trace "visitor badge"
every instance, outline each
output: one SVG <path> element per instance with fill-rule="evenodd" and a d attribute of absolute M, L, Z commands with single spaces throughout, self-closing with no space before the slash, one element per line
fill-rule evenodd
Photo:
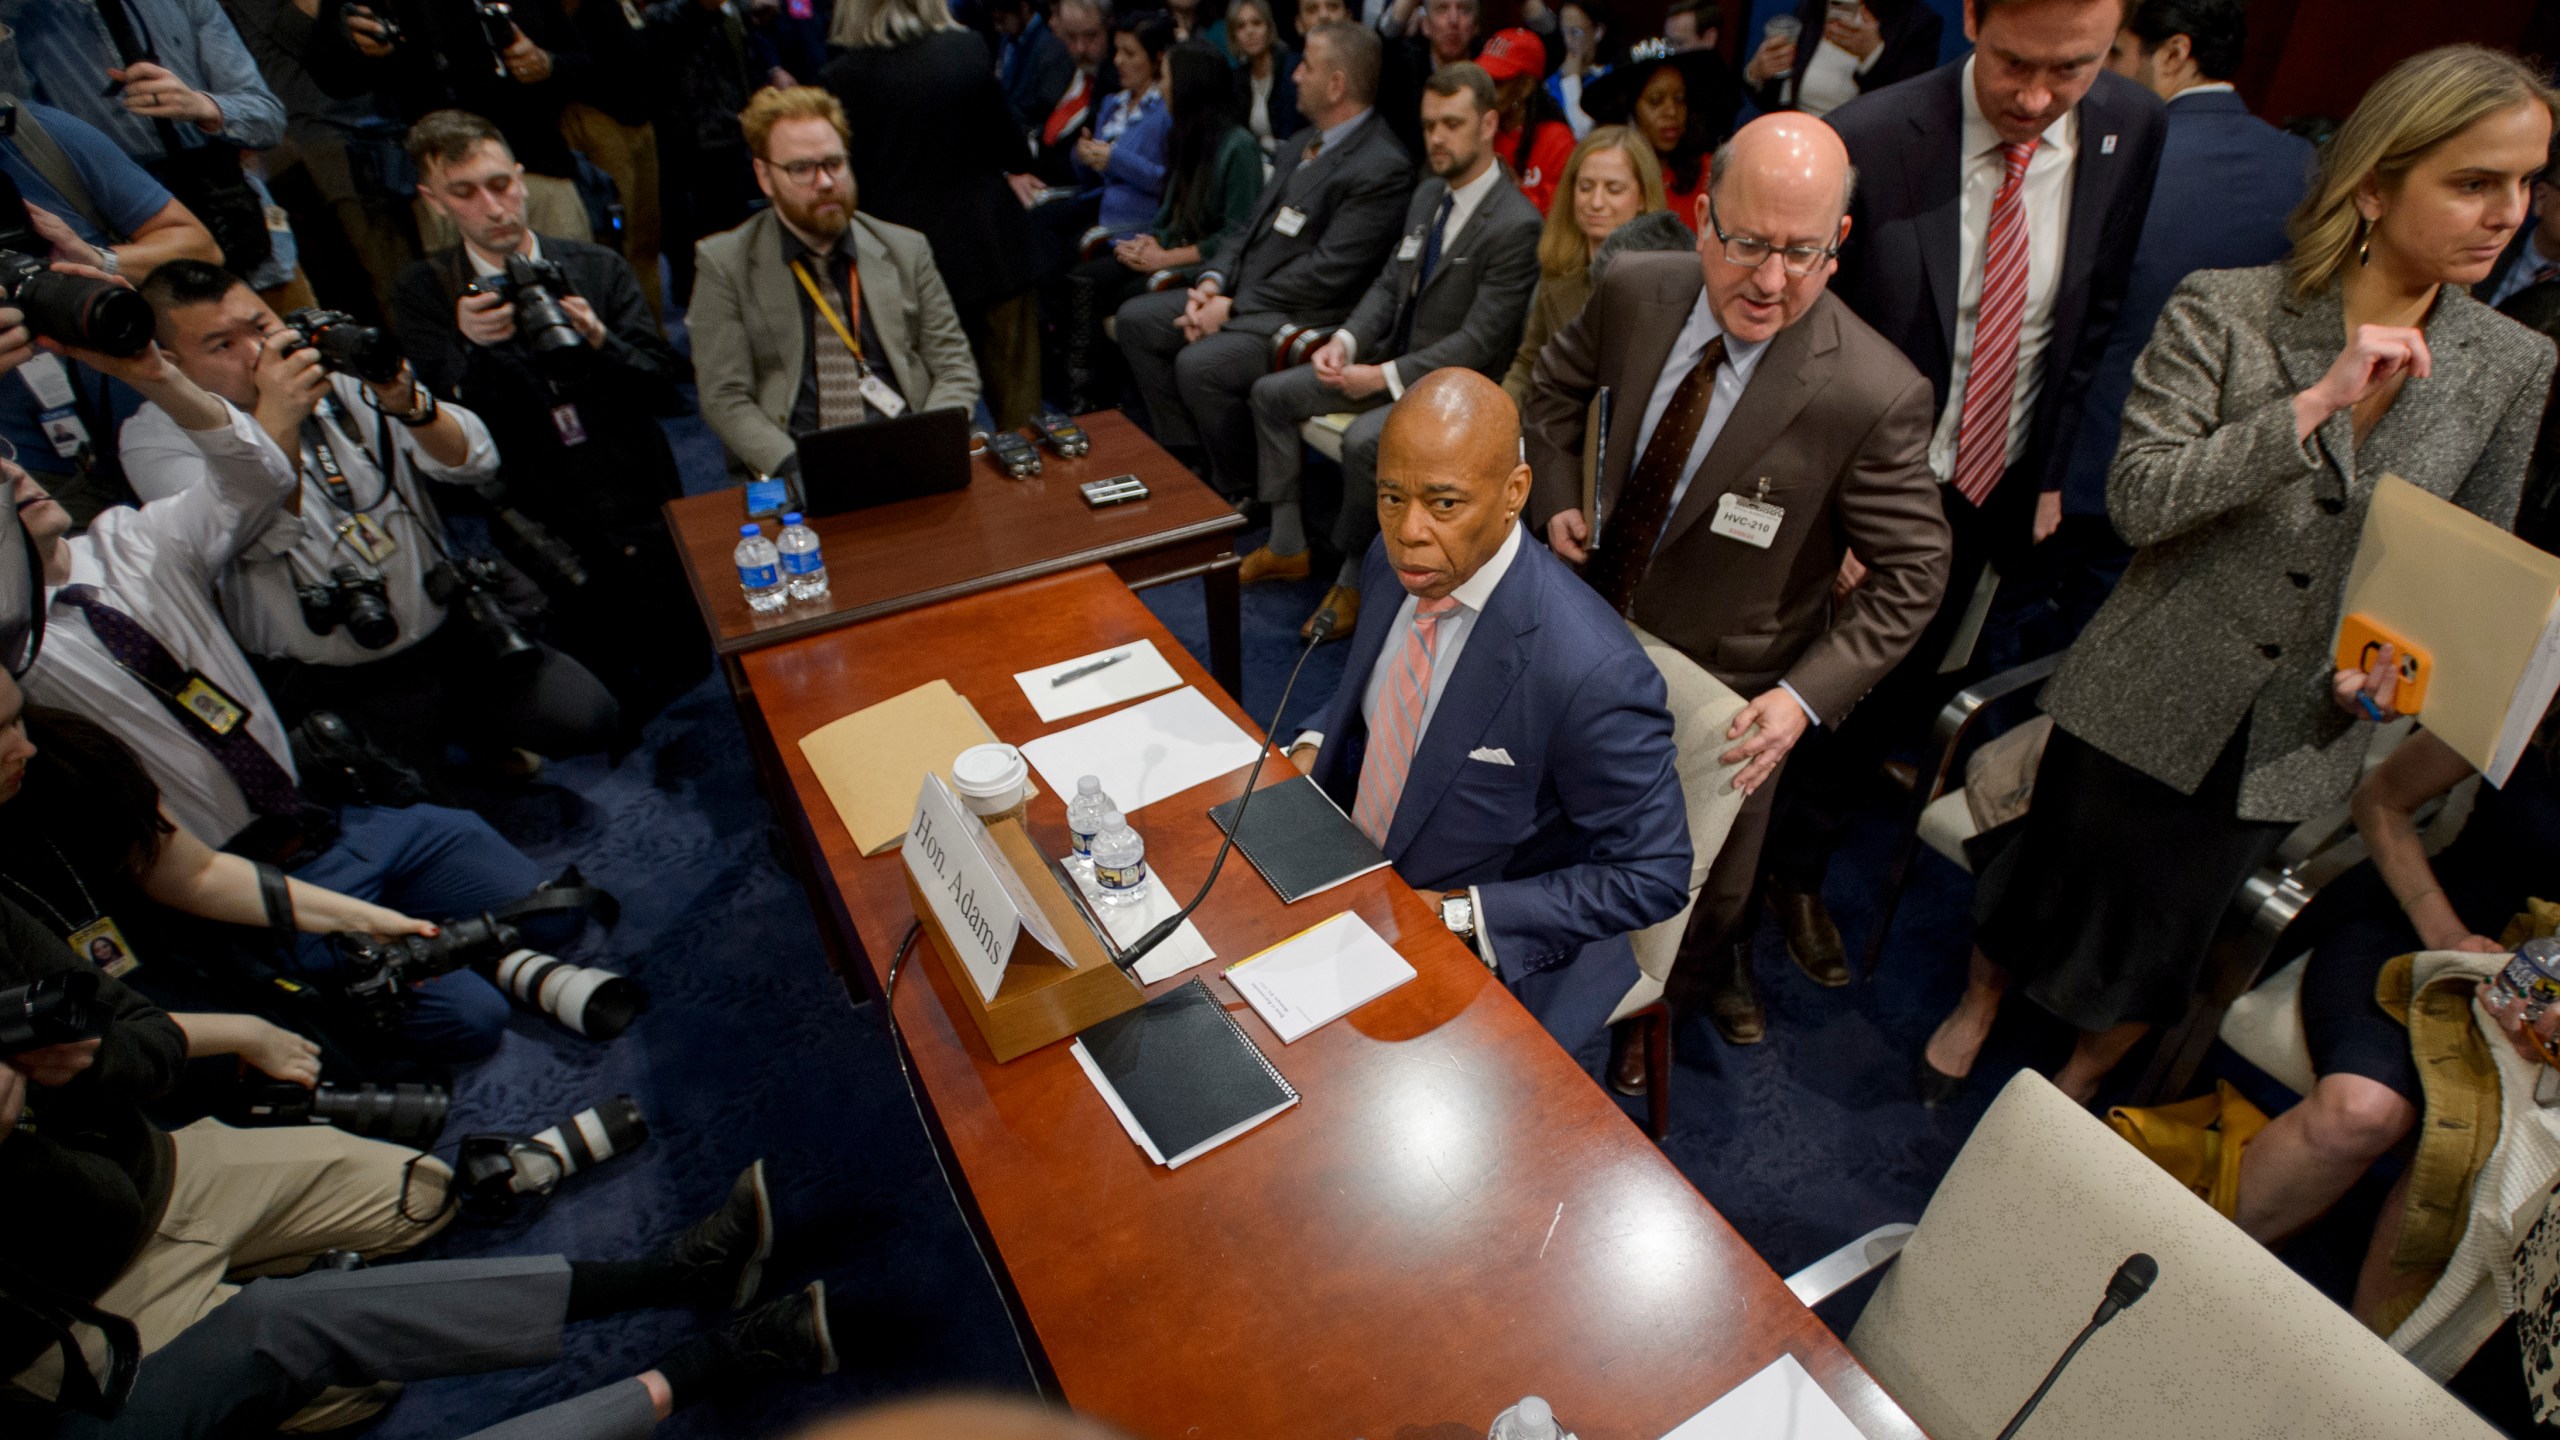
<path fill-rule="evenodd" d="M 39 415 L 40 424 L 51 446 L 60 458 L 76 461 L 87 447 L 88 439 L 85 427 L 72 410 L 66 407 L 58 410 L 46 410 Z"/>
<path fill-rule="evenodd" d="M 111 977 L 122 978 L 138 968 L 139 960 L 111 917 L 101 917 L 70 933 L 66 940 L 74 952 L 90 962 L 103 973 Z"/>
<path fill-rule="evenodd" d="M 859 391 L 866 404 L 886 418 L 896 419 L 906 411 L 906 403 L 896 390 L 874 373 L 865 372 L 859 384 Z"/>
<path fill-rule="evenodd" d="M 341 538 L 370 564 L 378 566 L 397 551 L 397 544 L 382 526 L 369 514 L 358 513 L 343 521 L 337 529 Z"/>
<path fill-rule="evenodd" d="M 40 352 L 17 368 L 41 406 L 47 409 L 69 407 L 75 403 L 75 392 L 60 357 Z"/>
<path fill-rule="evenodd" d="M 1293 207 L 1283 205 L 1272 223 L 1274 231 L 1282 236 L 1294 238 L 1300 234 L 1307 222 L 1309 216 Z"/>
<path fill-rule="evenodd" d="M 562 444 L 571 447 L 584 443 L 588 437 L 575 403 L 564 403 L 552 408 L 550 413 Z"/>
<path fill-rule="evenodd" d="M 247 710 L 201 674 L 193 674 L 175 696 L 178 706 L 217 736 L 227 736 L 247 718 Z"/>
<path fill-rule="evenodd" d="M 1409 263 L 1418 258 L 1422 244 L 1422 237 L 1418 232 L 1404 237 L 1395 253 L 1395 258 L 1398 262 Z"/>
<path fill-rule="evenodd" d="M 1768 502 L 1765 498 L 1769 483 L 1765 477 L 1759 481 L 1759 499 L 1729 492 L 1719 497 L 1717 512 L 1711 523 L 1711 533 L 1764 549 L 1773 544 L 1785 515 L 1783 507 Z"/>

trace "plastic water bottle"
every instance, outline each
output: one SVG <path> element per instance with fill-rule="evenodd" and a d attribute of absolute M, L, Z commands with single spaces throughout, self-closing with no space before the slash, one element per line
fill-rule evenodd
<path fill-rule="evenodd" d="M 783 526 L 777 544 L 789 598 L 794 601 L 813 601 L 826 598 L 829 593 L 828 579 L 819 539 L 811 528 L 805 525 L 800 512 L 788 512 L 781 517 Z"/>
<path fill-rule="evenodd" d="M 1572 1440 L 1556 1421 L 1549 1403 L 1540 1397 L 1529 1396 L 1497 1417 L 1490 1432 L 1490 1440 Z"/>
<path fill-rule="evenodd" d="M 1143 901 L 1148 891 L 1148 871 L 1144 861 L 1144 840 L 1128 825 L 1123 815 L 1114 807 L 1101 816 L 1101 828 L 1089 845 L 1099 903 L 1108 907 L 1128 906 Z"/>
<path fill-rule="evenodd" d="M 1092 845 L 1102 828 L 1104 816 L 1118 810 L 1116 802 L 1102 792 L 1098 776 L 1086 775 L 1078 778 L 1076 795 L 1069 800 L 1066 811 L 1071 841 L 1071 855 L 1067 863 L 1071 869 L 1089 878 L 1093 872 Z"/>
<path fill-rule="evenodd" d="M 759 614 L 780 611 L 786 603 L 786 590 L 781 578 L 778 551 L 773 542 L 765 538 L 761 523 L 748 523 L 740 527 L 741 538 L 733 554 L 743 592 L 751 609 Z"/>

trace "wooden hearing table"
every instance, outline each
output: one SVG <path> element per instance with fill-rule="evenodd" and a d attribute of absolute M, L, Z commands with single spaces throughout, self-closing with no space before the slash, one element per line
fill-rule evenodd
<path fill-rule="evenodd" d="M 1582 1440 L 1653 1440 L 1782 1353 L 1793 1353 L 1871 1437 L 1920 1434 L 1831 1333 L 1392 871 L 1378 871 L 1287 908 L 1239 856 L 1194 918 L 1219 959 L 1154 989 L 1201 976 L 1304 1098 L 1297 1108 L 1175 1172 L 1156 1167 L 1132 1143 L 1062 1042 L 999 1066 L 964 1013 L 944 963 L 921 940 L 900 973 L 892 1008 L 934 1129 L 1046 1385 L 1077 1407 L 1148 1439 L 1389 1440 L 1482 1435 L 1497 1412 L 1526 1393 L 1544 1395 Z M 1261 731 L 1110 572 L 1097 565 L 750 652 L 740 659 L 788 780 L 775 808 L 817 854 L 827 918 L 852 936 L 860 982 L 877 999 L 912 915 L 899 856 L 860 857 L 799 750 L 798 737 L 844 714 L 936 678 L 949 679 L 1001 738 L 1017 744 L 1105 712 L 1040 724 L 1012 673 L 1145 638 L 1249 733 Z M 1355 910 L 1418 969 L 1418 980 L 1284 1046 L 1217 971 L 1344 908 Z M 1243 770 L 1152 805 L 1135 816 L 1160 879 L 1186 898 L 1203 878 L 1219 833 L 1202 812 L 1242 790 Z M 1031 834 L 1053 855 L 1065 848 L 1062 798 L 1046 785 L 1030 809 Z M 1287 774 L 1275 755 L 1263 782 Z"/>
<path fill-rule="evenodd" d="M 1134 589 L 1200 576 L 1206 587 L 1212 670 L 1230 691 L 1240 688 L 1240 601 L 1233 535 L 1245 522 L 1234 509 L 1116 410 L 1077 417 L 1093 441 L 1089 455 L 1072 461 L 1042 447 L 1042 474 L 1014 480 L 983 455 L 971 457 L 972 483 L 964 490 L 813 520 L 830 571 L 829 599 L 760 616 L 745 605 L 731 558 L 744 520 L 741 492 L 733 488 L 667 502 L 666 517 L 717 652 L 726 660 L 736 654 L 926 604 L 1090 564 L 1105 563 Z M 1148 500 L 1096 509 L 1083 503 L 1079 483 L 1130 474 L 1143 479 L 1153 492 Z"/>

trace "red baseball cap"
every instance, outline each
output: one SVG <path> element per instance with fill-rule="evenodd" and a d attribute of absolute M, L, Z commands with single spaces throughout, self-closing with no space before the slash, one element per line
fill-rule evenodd
<path fill-rule="evenodd" d="M 1486 41 L 1476 61 L 1497 84 L 1516 77 L 1543 75 L 1545 68 L 1545 53 L 1542 41 L 1530 29 L 1510 28 L 1498 32 Z"/>

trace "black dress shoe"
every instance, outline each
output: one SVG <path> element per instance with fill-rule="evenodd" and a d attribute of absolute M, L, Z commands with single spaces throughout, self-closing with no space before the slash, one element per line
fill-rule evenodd
<path fill-rule="evenodd" d="M 685 1231 L 670 1247 L 666 1259 L 693 1270 L 698 1302 L 710 1308 L 744 1309 L 760 1288 L 764 1263 L 771 1257 L 775 1229 L 763 1158 L 759 1158 L 738 1176 L 724 1205 Z"/>
<path fill-rule="evenodd" d="M 1798 892 L 1773 883 L 1768 887 L 1767 902 L 1779 919 L 1790 957 L 1815 984 L 1835 988 L 1848 985 L 1851 978 L 1842 937 L 1819 894 Z"/>
<path fill-rule="evenodd" d="M 1926 1059 L 1925 1053 L 1917 1063 L 1916 1077 L 1920 1098 L 1924 1108 L 1935 1111 L 1942 1108 L 1960 1094 L 1970 1076 L 1954 1076 L 1938 1070 Z"/>
<path fill-rule="evenodd" d="M 837 1373 L 839 1363 L 829 1319 L 824 1281 L 812 1281 L 799 1292 L 765 1304 L 734 1319 L 720 1332 L 736 1365 L 733 1381 L 803 1378 Z"/>
<path fill-rule="evenodd" d="M 1744 949 L 1737 958 L 1739 962 L 1717 981 L 1705 1002 L 1705 1009 L 1712 1024 L 1727 1042 L 1738 1046 L 1761 1043 L 1766 1033 L 1765 1016 L 1753 986 L 1748 965 L 1748 952 Z"/>

